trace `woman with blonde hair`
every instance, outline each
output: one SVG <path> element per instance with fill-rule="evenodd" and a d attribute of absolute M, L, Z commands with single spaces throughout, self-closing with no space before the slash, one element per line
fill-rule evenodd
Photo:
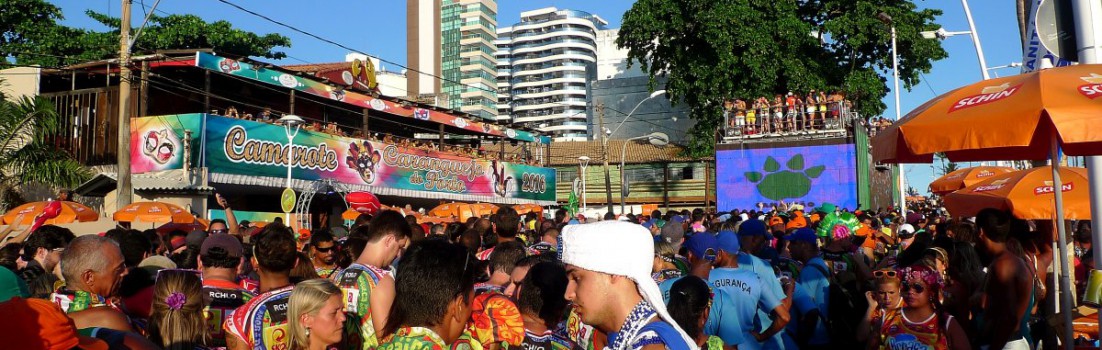
<path fill-rule="evenodd" d="M 292 349 L 301 350 L 327 349 L 331 345 L 339 343 L 342 339 L 343 325 L 346 317 L 343 308 L 340 289 L 329 280 L 321 279 L 311 279 L 297 284 L 293 290 L 289 299 L 288 316 L 290 331 L 290 343 Z"/>
<path fill-rule="evenodd" d="M 180 270 L 162 270 L 158 274 L 154 285 L 152 311 L 148 331 L 150 340 L 157 345 L 167 350 L 191 350 L 205 348 L 209 338 L 206 320 L 204 316 L 205 303 L 203 299 L 201 279 L 196 271 Z"/>

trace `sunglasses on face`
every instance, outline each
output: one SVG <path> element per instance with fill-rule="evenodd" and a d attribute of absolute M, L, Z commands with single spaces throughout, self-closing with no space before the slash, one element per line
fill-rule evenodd
<path fill-rule="evenodd" d="M 878 270 L 873 272 L 874 277 L 877 278 L 885 278 L 883 277 L 892 278 L 896 278 L 898 275 L 897 271 L 890 269 L 886 269 L 882 270 Z"/>
<path fill-rule="evenodd" d="M 334 246 L 324 247 L 314 247 L 315 250 L 320 253 L 328 253 L 332 251 L 336 248 L 335 244 Z"/>
<path fill-rule="evenodd" d="M 916 283 L 909 284 L 905 282 L 902 286 L 902 290 L 905 292 L 909 291 L 913 291 L 918 294 L 920 294 L 924 292 L 925 291 L 925 287 L 920 284 Z"/>
<path fill-rule="evenodd" d="M 208 233 L 212 234 L 227 233 L 228 231 L 228 229 L 213 229 L 208 231 L 210 232 Z"/>

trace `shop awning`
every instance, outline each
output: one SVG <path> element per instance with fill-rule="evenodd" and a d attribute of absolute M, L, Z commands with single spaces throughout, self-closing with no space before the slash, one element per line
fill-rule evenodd
<path fill-rule="evenodd" d="M 131 177 L 133 191 L 141 192 L 207 194 L 214 193 L 214 187 L 198 185 L 182 179 L 179 174 L 136 174 Z M 77 187 L 74 192 L 83 196 L 102 197 L 117 188 L 117 173 L 100 173 Z"/>

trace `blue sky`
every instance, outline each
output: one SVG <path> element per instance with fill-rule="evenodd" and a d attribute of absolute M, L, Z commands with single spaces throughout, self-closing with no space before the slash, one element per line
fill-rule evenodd
<path fill-rule="evenodd" d="M 326 0 L 227 0 L 304 30 L 393 62 L 405 63 L 405 0 L 330 1 Z M 293 47 L 284 50 L 292 57 L 280 63 L 289 64 L 341 61 L 347 52 L 343 49 L 297 33 L 240 11 L 216 0 L 161 0 L 158 10 L 169 13 L 191 13 L 208 20 L 228 20 L 237 27 L 260 33 L 276 32 L 291 37 Z M 982 80 L 975 50 L 968 36 L 957 36 L 943 40 L 943 46 L 949 54 L 948 58 L 934 63 L 933 69 L 922 82 L 910 91 L 902 90 L 900 106 L 903 114 L 941 93 Z M 970 4 L 988 66 L 994 67 L 1022 61 L 1022 50 L 1017 27 L 1013 2 L 1002 0 L 971 0 Z M 499 0 L 498 26 L 509 26 L 519 21 L 519 12 L 550 6 L 591 12 L 608 20 L 610 29 L 619 27 L 622 15 L 631 6 L 632 0 Z M 65 25 L 103 29 L 82 13 L 90 9 L 119 16 L 119 0 L 56 0 L 51 2 L 61 7 L 66 17 Z M 961 2 L 950 0 L 917 0 L 918 6 L 940 8 L 945 13 L 937 20 L 947 31 L 966 31 L 968 27 Z M 924 192 L 928 184 L 935 176 L 932 165 L 911 165 L 906 167 L 908 184 Z M 143 15 L 142 2 L 149 8 L 156 0 L 134 0 L 135 25 L 139 24 Z M 884 116 L 894 118 L 894 96 L 890 94 L 884 99 L 888 107 Z M 991 72 L 1002 76 L 1018 73 L 1017 69 L 999 69 Z"/>

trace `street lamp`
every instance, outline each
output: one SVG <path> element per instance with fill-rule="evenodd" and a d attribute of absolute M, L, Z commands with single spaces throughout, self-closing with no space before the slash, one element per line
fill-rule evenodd
<path fill-rule="evenodd" d="M 1022 66 L 1022 62 L 1011 62 L 1010 64 L 986 68 L 990 73 L 999 69 L 1012 68 L 1017 68 Z M 997 73 L 995 73 L 995 77 L 997 78 L 999 77 Z"/>
<path fill-rule="evenodd" d="M 625 213 L 626 192 L 623 190 L 627 188 L 627 181 L 625 169 L 626 147 L 628 143 L 634 140 L 646 139 L 653 145 L 659 147 L 666 146 L 669 142 L 669 137 L 667 134 L 660 132 L 654 132 L 650 134 L 625 140 L 622 147 L 620 168 L 621 176 L 621 214 Z"/>
<path fill-rule="evenodd" d="M 586 173 L 586 169 L 591 157 L 585 156 L 578 157 L 579 164 L 581 171 L 581 179 L 582 184 L 581 188 L 582 196 L 582 211 L 584 216 L 587 207 L 586 202 L 586 182 L 585 177 Z"/>
<path fill-rule="evenodd" d="M 898 122 L 901 117 L 898 62 L 897 43 L 896 31 L 892 17 L 884 12 L 879 12 L 876 18 L 890 27 L 893 76 L 893 81 L 894 85 L 893 90 L 895 102 L 895 112 L 896 116 L 895 120 Z M 904 173 L 902 164 L 898 164 L 899 176 L 898 182 L 900 199 L 901 207 L 900 205 L 901 214 L 906 215 L 906 199 Z"/>
<path fill-rule="evenodd" d="M 302 124 L 304 124 L 304 120 L 300 117 L 292 114 L 289 114 L 282 117 L 278 120 L 284 127 L 286 135 L 288 139 L 288 146 L 286 154 L 287 166 L 286 189 L 293 191 L 292 187 L 293 149 L 294 147 L 293 140 L 299 131 Z M 285 214 L 285 222 L 289 227 L 291 223 L 290 214 L 288 210 Z"/>
<path fill-rule="evenodd" d="M 622 120 L 617 126 L 616 128 L 609 132 L 602 130 L 602 149 L 604 156 L 604 167 L 606 190 L 606 196 L 608 208 L 608 213 L 613 213 L 612 200 L 612 195 L 610 181 L 610 173 L 608 163 L 608 139 L 615 134 L 618 130 L 633 114 L 644 102 L 666 94 L 667 90 L 658 90 L 653 92 L 647 97 L 640 101 Z"/>

